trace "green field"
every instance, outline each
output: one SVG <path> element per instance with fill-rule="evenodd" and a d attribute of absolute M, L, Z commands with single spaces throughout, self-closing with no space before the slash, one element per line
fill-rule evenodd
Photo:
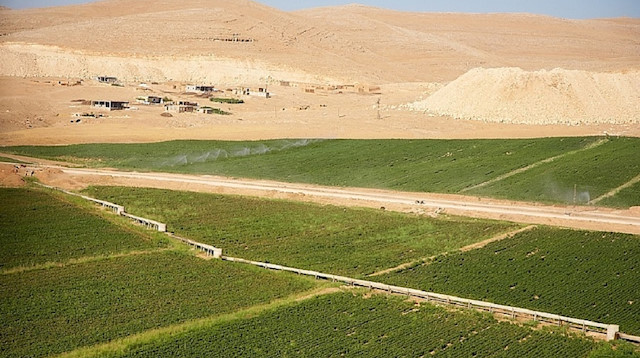
<path fill-rule="evenodd" d="M 167 223 L 169 230 L 197 241 L 223 248 L 225 255 L 356 277 L 368 274 L 414 260 L 458 249 L 463 246 L 474 243 L 517 228 L 515 224 L 484 220 L 461 218 L 447 218 L 437 219 L 371 209 L 341 207 L 234 196 L 138 188 L 106 187 L 93 187 L 86 191 L 88 195 L 118 203 L 134 213 Z"/>
<path fill-rule="evenodd" d="M 25 164 L 27 163 L 16 159 L 0 156 L 0 162 L 15 163 L 21 164 Z"/>
<path fill-rule="evenodd" d="M 626 182 L 640 173 L 640 138 L 609 138 L 587 137 L 582 138 L 505 139 L 495 140 L 276 140 L 249 142 L 208 141 L 177 141 L 141 144 L 88 144 L 48 147 L 5 147 L 0 149 L 6 152 L 75 162 L 95 167 L 110 167 L 133 170 L 209 174 L 341 186 L 379 188 L 407 191 L 457 193 L 533 164 L 540 164 L 528 170 L 467 193 L 473 194 L 535 201 L 573 203 L 574 185 L 577 189 L 576 202 L 584 203 Z M 624 201 L 635 205 L 640 205 L 640 195 Z M 551 158 L 557 159 L 544 163 L 539 162 Z"/>
<path fill-rule="evenodd" d="M 148 235 L 140 235 L 129 228 L 117 225 L 107 220 L 96 213 L 64 199 L 59 195 L 50 194 L 39 190 L 0 188 L 0 242 L 3 248 L 0 252 L 0 271 L 21 266 L 30 266 L 47 263 L 60 263 L 88 256 L 107 255 L 127 252 L 135 250 L 147 250 L 167 246 L 167 240 L 154 240 Z"/>
<path fill-rule="evenodd" d="M 607 345 L 556 330 L 536 329 L 498 321 L 488 314 L 407 302 L 402 297 L 370 294 L 366 289 L 331 294 L 320 290 L 333 284 L 241 264 L 197 258 L 183 246 L 170 244 L 163 236 L 130 224 L 125 220 L 71 196 L 34 188 L 30 189 L 0 189 L 0 215 L 3 267 L 0 277 L 0 357 L 42 357 L 68 352 L 84 357 L 94 353 L 98 356 L 348 356 L 525 357 L 587 357 L 610 357 L 613 353 L 634 355 L 633 348 L 619 347 L 614 351 Z M 170 231 L 224 248 L 226 254 L 299 267 L 357 276 L 447 251 L 453 253 L 435 258 L 434 263 L 391 275 L 379 276 L 384 283 L 403 280 L 424 284 L 422 269 L 440 266 L 455 272 L 442 283 L 437 275 L 431 280 L 445 288 L 460 277 L 470 277 L 470 273 L 455 271 L 470 262 L 479 276 L 461 286 L 471 294 L 480 281 L 500 292 L 506 289 L 494 283 L 506 278 L 510 283 L 509 292 L 548 289 L 535 300 L 550 310 L 564 304 L 578 317 L 620 323 L 623 330 L 633 334 L 638 315 L 638 248 L 636 236 L 542 229 L 462 254 L 454 253 L 459 247 L 520 227 L 506 223 L 450 217 L 435 219 L 371 209 L 355 209 L 273 200 L 150 189 L 100 187 L 87 189 L 88 194 L 122 204 L 132 213 L 169 223 Z M 480 252 L 490 260 L 471 259 Z M 562 283 L 549 286 L 550 276 Z M 616 304 L 628 299 L 624 310 Z M 464 256 L 464 265 L 453 259 Z M 514 278 L 528 278 L 513 285 Z"/>
<path fill-rule="evenodd" d="M 3 323 L 0 329 L 0 357 L 37 357 L 64 352 L 83 346 L 105 342 L 147 330 L 200 318 L 223 314 L 312 288 L 316 284 L 310 279 L 303 278 L 220 261 L 206 261 L 184 253 L 169 251 L 152 254 L 131 256 L 33 271 L 0 275 L 0 315 Z"/>
<path fill-rule="evenodd" d="M 600 203 L 602 205 L 614 207 L 625 208 L 633 206 L 640 206 L 637 198 L 640 198 L 640 183 L 637 183 L 620 191 L 617 195 L 607 198 L 603 199 Z"/>
<path fill-rule="evenodd" d="M 471 194 L 522 200 L 573 203 L 574 195 L 577 203 L 584 204 L 629 181 L 640 174 L 640 139 L 623 138 L 610 141 L 592 150 L 578 152 L 564 157 L 530 170 L 524 174 L 513 176 L 490 185 L 470 191 Z M 628 204 L 624 206 L 640 205 L 640 194 L 636 191 L 627 191 L 614 197 L 617 204 Z"/>
<path fill-rule="evenodd" d="M 359 294 L 337 293 L 322 296 L 270 311 L 249 319 L 231 321 L 128 347 L 121 353 L 101 355 L 105 357 L 283 357 L 297 356 L 308 357 L 336 357 L 340 356 L 375 357 L 536 357 L 585 357 L 598 345 L 589 339 L 573 337 L 547 330 L 540 331 L 504 322 L 497 322 L 492 316 L 471 311 L 453 311 L 426 304 L 417 305 L 399 298 L 376 295 L 366 298 Z"/>
<path fill-rule="evenodd" d="M 471 298 L 607 323 L 619 324 L 622 332 L 640 335 L 640 241 L 640 237 L 623 234 L 578 231 L 546 228 L 537 228 L 517 235 L 513 238 L 493 243 L 481 249 L 441 256 L 428 263 L 374 278 L 385 283 Z"/>

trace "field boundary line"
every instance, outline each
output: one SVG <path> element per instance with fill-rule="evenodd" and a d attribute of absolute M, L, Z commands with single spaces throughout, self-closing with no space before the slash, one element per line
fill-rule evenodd
<path fill-rule="evenodd" d="M 595 148 L 599 146 L 608 142 L 608 139 L 601 139 L 582 148 L 571 151 L 557 155 L 553 157 L 547 158 L 524 167 L 516 169 L 510 172 L 501 175 L 497 177 L 481 183 L 465 188 L 464 188 L 458 192 L 462 193 L 483 187 L 508 178 L 515 175 L 520 174 L 527 171 L 537 167 L 541 165 L 549 163 L 561 158 L 577 153 Z"/>
<path fill-rule="evenodd" d="M 513 318 L 519 317 L 541 322 L 564 325 L 571 329 L 605 335 L 608 341 L 619 337 L 619 325 L 602 323 L 544 312 L 517 307 L 496 304 L 488 302 L 469 299 L 448 295 L 424 291 L 377 282 L 357 279 L 337 275 L 327 274 L 315 271 L 299 269 L 285 266 L 225 256 L 221 256 L 222 260 L 253 265 L 267 269 L 290 272 L 336 282 L 341 282 L 350 285 L 423 299 L 434 304 L 444 304 L 464 308 L 485 311 L 495 315 L 501 315 Z"/>
<path fill-rule="evenodd" d="M 448 253 L 446 252 L 439 254 L 421 258 L 408 262 L 399 265 L 394 267 L 378 271 L 371 274 L 367 275 L 367 277 L 373 277 L 380 276 L 386 274 L 403 270 L 422 263 L 426 262 L 435 258 L 440 255 L 444 255 Z"/>
<path fill-rule="evenodd" d="M 153 342 L 160 339 L 164 339 L 178 335 L 183 333 L 202 328 L 208 328 L 216 325 L 254 317 L 266 311 L 331 293 L 338 292 L 340 288 L 315 287 L 313 289 L 297 293 L 265 303 L 254 305 L 234 312 L 206 317 L 171 325 L 144 331 L 122 338 L 105 343 L 77 348 L 77 349 L 59 354 L 53 357 L 65 358 L 84 357 L 93 357 L 125 352 L 129 347 Z"/>
<path fill-rule="evenodd" d="M 75 265 L 112 259 L 134 256 L 146 255 L 175 250 L 172 248 L 157 248 L 159 249 L 139 250 L 120 253 L 81 257 L 68 260 L 64 262 L 48 262 L 41 264 L 30 266 L 21 266 L 10 268 L 0 271 L 0 275 L 7 275 L 28 272 L 53 268 L 58 268 Z"/>
<path fill-rule="evenodd" d="M 589 204 L 596 204 L 602 200 L 616 195 L 617 194 L 621 191 L 636 184 L 640 182 L 640 174 L 638 175 L 627 182 L 623 184 L 618 187 L 613 189 L 606 193 L 590 201 L 589 200 Z"/>
<path fill-rule="evenodd" d="M 538 227 L 537 225 L 530 225 L 525 227 L 505 233 L 500 234 L 491 238 L 475 243 L 465 246 L 458 250 L 462 252 L 466 252 L 484 247 L 491 243 L 504 240 L 505 239 L 511 238 L 520 233 L 532 230 Z"/>
<path fill-rule="evenodd" d="M 488 239 L 465 246 L 458 249 L 453 252 L 466 252 L 475 249 L 481 248 L 493 242 L 503 240 L 507 238 L 510 238 L 522 232 L 530 230 L 537 227 L 537 225 L 529 225 L 529 226 L 497 235 Z M 448 252 L 444 252 L 439 254 L 421 258 L 389 268 L 367 275 L 367 277 L 374 277 L 383 275 L 392 272 L 396 272 L 433 259 L 439 256 L 448 254 Z"/>

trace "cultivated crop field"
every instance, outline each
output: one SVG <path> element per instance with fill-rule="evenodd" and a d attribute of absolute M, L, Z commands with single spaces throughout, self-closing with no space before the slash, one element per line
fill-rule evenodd
<path fill-rule="evenodd" d="M 23 266 L 27 267 L 40 264 L 65 262 L 69 260 L 90 256 L 118 254 L 134 251 L 155 249 L 168 246 L 166 241 L 153 240 L 150 236 L 133 233 L 130 228 L 117 225 L 103 218 L 95 212 L 89 212 L 79 205 L 64 199 L 60 196 L 40 191 L 26 189 L 0 188 L 0 240 L 3 248 L 0 252 L 0 271 Z"/>
<path fill-rule="evenodd" d="M 640 158 L 637 154 L 640 143 L 639 138 L 612 138 L 585 137 L 579 138 L 508 139 L 494 140 L 279 140 L 240 142 L 216 141 L 177 141 L 142 144 L 88 144 L 48 147 L 3 147 L 0 151 L 46 158 L 73 161 L 93 167 L 110 167 L 132 170 L 209 174 L 339 186 L 378 188 L 422 192 L 461 193 L 522 200 L 568 203 L 574 203 L 574 185 L 577 190 L 576 202 L 583 204 L 623 184 L 640 174 Z M 640 195 L 623 200 L 630 205 L 640 205 Z M 514 175 L 507 175 L 522 168 L 530 168 Z"/>
<path fill-rule="evenodd" d="M 104 357 L 195 357 L 298 356 L 315 357 L 352 356 L 375 357 L 419 357 L 423 356 L 446 357 L 585 357 L 597 344 L 588 339 L 572 337 L 557 331 L 535 331 L 529 328 L 503 322 L 497 322 L 492 316 L 471 311 L 448 310 L 427 304 L 418 305 L 398 297 L 388 297 L 377 295 L 366 297 L 359 293 L 342 292 L 322 296 L 266 312 L 251 318 L 226 322 L 127 347 L 123 353 L 105 354 Z"/>
<path fill-rule="evenodd" d="M 638 206 L 638 198 L 640 198 L 640 182 L 621 190 L 617 195 L 603 199 L 600 204 L 608 206 L 615 207 L 624 208 L 632 206 Z"/>
<path fill-rule="evenodd" d="M 219 261 L 206 261 L 184 253 L 168 251 L 160 253 L 123 257 L 48 269 L 0 275 L 0 314 L 3 318 L 3 324 L 0 328 L 0 355 L 8 357 L 43 356 L 67 351 L 83 346 L 96 344 L 147 330 L 200 318 L 223 314 L 312 288 L 315 284 L 312 280 Z"/>
<path fill-rule="evenodd" d="M 610 345 L 556 331 L 497 321 L 488 314 L 407 302 L 402 297 L 372 294 L 365 290 L 348 290 L 334 294 L 336 284 L 219 260 L 205 260 L 155 234 L 141 235 L 141 229 L 92 205 L 80 205 L 75 198 L 41 189 L 0 189 L 4 201 L 22 209 L 7 210 L 3 205 L 2 218 L 37 246 L 36 234 L 29 235 L 33 222 L 19 219 L 28 208 L 52 223 L 70 220 L 75 228 L 52 224 L 38 228 L 49 235 L 49 247 L 60 255 L 56 264 L 31 266 L 0 272 L 0 355 L 8 357 L 41 357 L 65 353 L 73 357 L 100 356 L 269 356 L 298 355 L 323 357 L 344 354 L 364 356 L 503 356 L 582 357 L 599 352 L 604 358 L 613 352 Z M 129 211 L 142 216 L 146 205 L 153 205 L 150 214 L 166 219 L 176 217 L 183 221 L 181 230 L 209 237 L 224 233 L 240 258 L 250 255 L 273 255 L 274 260 L 290 260 L 306 269 L 313 265 L 361 274 L 379 268 L 365 256 L 374 255 L 377 261 L 405 262 L 428 252 L 435 254 L 458 249 L 462 245 L 476 241 L 461 233 L 474 233 L 479 239 L 519 227 L 511 224 L 454 218 L 432 219 L 374 210 L 352 209 L 230 196 L 109 187 L 90 189 L 90 193 L 124 198 Z M 111 233 L 111 239 L 95 234 L 84 237 L 87 247 L 82 247 L 82 260 L 72 260 L 76 245 L 67 245 L 67 232 L 81 228 L 93 234 L 96 223 L 90 220 L 72 221 L 73 217 L 89 217 L 104 223 L 97 232 L 113 227 L 123 232 L 121 236 Z M 30 262 L 31 253 L 15 250 L 17 262 Z M 119 251 L 109 251 L 91 241 L 107 243 L 107 247 L 125 248 Z M 616 353 L 633 353 L 633 348 L 617 346 Z M 126 246 L 133 241 L 149 245 L 142 248 Z M 340 255 L 357 261 L 349 265 Z M 252 234 L 248 242 L 237 239 Z M 2 237 L 3 243 L 11 243 L 10 237 Z M 335 266 L 322 262 L 336 260 Z"/>
<path fill-rule="evenodd" d="M 99 208 L 74 203 L 74 198 L 35 189 L 13 189 L 1 188 L 0 193 L 0 214 L 3 269 L 0 275 L 0 357 L 39 357 L 63 352 L 87 345 L 91 345 L 155 328 L 227 313 L 314 288 L 318 283 L 308 279 L 261 270 L 252 267 L 199 259 L 181 249 L 168 245 L 167 238 L 141 234 L 140 229 L 129 224 L 115 223 L 108 219 L 110 214 L 99 214 Z"/>
<path fill-rule="evenodd" d="M 610 140 L 594 149 L 571 154 L 527 171 L 526 174 L 516 175 L 493 184 L 469 192 L 473 194 L 513 199 L 549 202 L 561 202 L 572 203 L 575 194 L 577 203 L 586 203 L 629 181 L 640 174 L 640 139 L 634 138 L 621 138 Z M 615 204 L 627 203 L 626 207 L 640 204 L 640 195 L 633 191 L 626 191 L 615 196 Z"/>
<path fill-rule="evenodd" d="M 436 219 L 370 209 L 341 207 L 234 196 L 138 188 L 108 187 L 93 187 L 86 191 L 88 195 L 118 203 L 139 214 L 168 224 L 168 229 L 191 239 L 223 248 L 226 255 L 343 275 L 362 276 L 418 259 L 458 249 L 462 247 L 519 228 L 516 224 L 493 221 L 453 217 Z"/>
<path fill-rule="evenodd" d="M 621 331 L 633 334 L 640 334 L 640 237 L 625 234 L 590 232 L 545 228 L 537 229 L 521 233 L 510 239 L 492 243 L 483 248 L 466 252 L 440 256 L 428 263 L 375 278 L 381 282 L 448 294 L 587 319 L 600 322 L 620 324 Z"/>

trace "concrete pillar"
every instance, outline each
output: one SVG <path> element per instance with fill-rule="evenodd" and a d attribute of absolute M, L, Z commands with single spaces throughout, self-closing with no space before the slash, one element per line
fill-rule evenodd
<path fill-rule="evenodd" d="M 222 256 L 222 249 L 216 248 L 215 248 L 213 252 L 213 257 L 216 258 L 221 258 Z"/>
<path fill-rule="evenodd" d="M 616 339 L 619 332 L 619 325 L 608 325 L 607 330 L 607 341 L 615 340 Z"/>
<path fill-rule="evenodd" d="M 162 223 L 159 223 L 158 226 L 157 230 L 160 232 L 166 232 L 166 224 Z"/>

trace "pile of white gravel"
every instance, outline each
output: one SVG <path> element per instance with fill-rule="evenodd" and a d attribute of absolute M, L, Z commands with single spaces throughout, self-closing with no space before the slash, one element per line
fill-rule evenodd
<path fill-rule="evenodd" d="M 633 71 L 622 73 L 599 73 L 559 69 L 530 72 L 517 68 L 476 68 L 466 73 L 425 99 L 407 105 L 407 109 L 458 118 L 494 122 L 528 124 L 563 124 L 574 125 L 604 123 L 640 123 L 640 71 Z"/>

